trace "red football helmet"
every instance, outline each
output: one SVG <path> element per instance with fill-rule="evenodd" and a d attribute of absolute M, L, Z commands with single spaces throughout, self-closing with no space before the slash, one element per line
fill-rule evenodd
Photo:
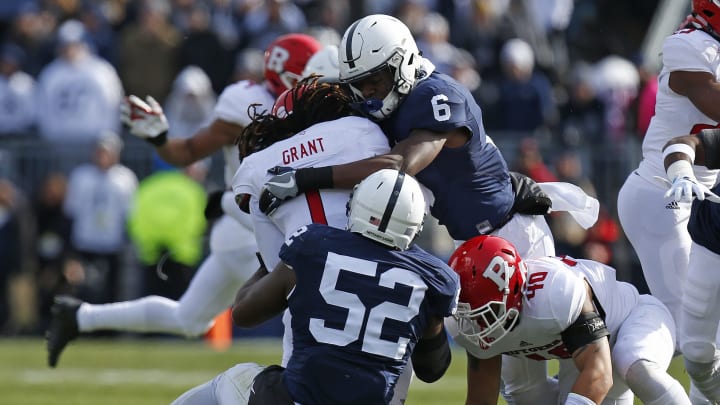
<path fill-rule="evenodd" d="M 692 0 L 692 12 L 694 17 L 694 21 L 701 25 L 702 28 L 706 30 L 710 29 L 716 35 L 720 34 L 720 0 Z"/>
<path fill-rule="evenodd" d="M 458 325 L 459 333 L 478 344 L 489 347 L 507 334 L 517 323 L 521 309 L 526 279 L 526 267 L 514 246 L 505 239 L 495 236 L 482 235 L 471 239 L 462 244 L 450 257 L 449 264 L 459 276 L 461 288 L 458 309 L 455 315 Z"/>
<path fill-rule="evenodd" d="M 292 89 L 289 89 L 282 92 L 277 98 L 272 107 L 271 114 L 279 118 L 284 118 L 292 113 L 293 105 Z"/>
<path fill-rule="evenodd" d="M 270 89 L 275 95 L 279 95 L 284 91 L 294 86 L 302 77 L 302 73 L 307 62 L 313 54 L 320 50 L 322 46 L 317 40 L 310 36 L 305 34 L 288 34 L 279 37 L 269 45 L 264 54 L 264 62 L 265 64 L 264 75 Z"/>
<path fill-rule="evenodd" d="M 303 85 L 284 90 L 276 99 L 271 110 L 271 114 L 279 118 L 284 118 L 293 113 L 293 110 L 295 101 L 301 97 L 307 85 Z"/>

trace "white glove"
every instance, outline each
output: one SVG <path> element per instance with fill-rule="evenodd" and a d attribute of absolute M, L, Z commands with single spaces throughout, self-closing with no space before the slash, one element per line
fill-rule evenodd
<path fill-rule="evenodd" d="M 654 179 L 660 184 L 668 188 L 668 190 L 663 197 L 670 198 L 677 202 L 690 202 L 694 193 L 697 193 L 698 200 L 706 199 L 711 202 L 716 203 L 720 203 L 720 197 L 703 185 L 686 178 L 675 177 L 675 181 L 671 182 L 664 177 L 654 176 Z M 706 190 L 705 191 L 701 193 L 702 190 Z M 688 192 L 688 186 L 690 189 Z"/>
<path fill-rule="evenodd" d="M 697 181 L 697 179 L 692 177 L 676 177 L 672 182 L 670 187 L 664 196 L 678 202 L 692 202 L 693 196 L 699 200 L 703 200 L 707 197 L 709 201 L 720 202 L 720 198 L 705 186 Z"/>
<path fill-rule="evenodd" d="M 121 119 L 123 123 L 129 127 L 130 133 L 143 139 L 151 143 L 156 146 L 162 146 L 167 140 L 168 122 L 159 103 L 152 96 L 147 96 L 145 101 L 134 95 L 127 96 L 121 105 Z"/>

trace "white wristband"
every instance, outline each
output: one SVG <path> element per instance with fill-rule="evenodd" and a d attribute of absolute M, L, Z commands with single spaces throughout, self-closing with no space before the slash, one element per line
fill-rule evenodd
<path fill-rule="evenodd" d="M 694 180 L 695 177 L 691 163 L 686 160 L 679 160 L 674 162 L 666 169 L 667 177 L 669 180 L 673 181 L 677 178 L 687 177 Z"/>
<path fill-rule="evenodd" d="M 565 405 L 596 405 L 596 403 L 588 398 L 582 395 L 575 393 L 570 393 L 567 398 L 565 402 Z"/>
<path fill-rule="evenodd" d="M 668 146 L 663 150 L 663 159 L 667 158 L 670 154 L 675 153 L 682 153 L 688 155 L 690 161 L 694 163 L 695 157 L 695 149 L 691 146 L 687 144 L 683 143 L 676 143 Z"/>

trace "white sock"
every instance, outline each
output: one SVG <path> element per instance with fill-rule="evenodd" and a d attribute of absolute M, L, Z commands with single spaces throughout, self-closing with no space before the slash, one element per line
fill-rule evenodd
<path fill-rule="evenodd" d="M 83 303 L 80 307 L 77 314 L 78 327 L 81 332 L 89 332 L 99 330 L 112 330 L 136 332 L 147 332 L 170 333 L 184 335 L 183 328 L 177 320 L 175 313 L 179 302 L 158 296 L 148 296 L 136 300 L 99 305 Z"/>

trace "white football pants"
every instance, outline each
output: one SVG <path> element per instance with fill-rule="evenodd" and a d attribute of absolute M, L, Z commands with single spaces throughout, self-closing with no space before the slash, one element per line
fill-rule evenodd
<path fill-rule="evenodd" d="M 100 305 L 82 304 L 78 313 L 78 325 L 81 332 L 88 332 L 98 330 L 115 330 L 148 333 L 148 332 L 167 333 L 191 337 L 202 335 L 212 326 L 215 317 L 232 305 L 236 293 L 246 280 L 255 273 L 259 266 L 256 256 L 257 248 L 252 231 L 228 216 L 222 216 L 213 228 L 211 236 L 211 253 L 203 262 L 195 274 L 188 288 L 179 301 L 157 296 L 150 296 L 130 301 Z M 213 250 L 213 239 L 224 241 L 224 245 Z"/>

